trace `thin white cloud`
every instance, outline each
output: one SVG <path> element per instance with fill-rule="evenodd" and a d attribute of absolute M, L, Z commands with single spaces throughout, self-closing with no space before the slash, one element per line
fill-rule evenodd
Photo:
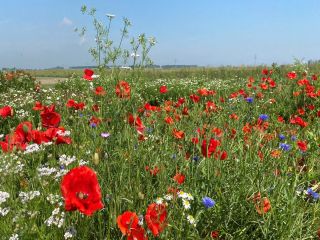
<path fill-rule="evenodd" d="M 61 22 L 62 25 L 68 26 L 72 26 L 73 24 L 73 22 L 68 18 L 66 17 L 65 16 Z"/>
<path fill-rule="evenodd" d="M 82 36 L 80 39 L 79 44 L 81 46 L 87 41 L 85 37 L 86 36 Z"/>

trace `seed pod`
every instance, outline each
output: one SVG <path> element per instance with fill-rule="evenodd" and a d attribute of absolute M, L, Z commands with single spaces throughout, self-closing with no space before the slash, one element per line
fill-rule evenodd
<path fill-rule="evenodd" d="M 97 152 L 95 152 L 93 158 L 93 163 L 96 165 L 98 165 L 100 160 L 99 153 Z"/>

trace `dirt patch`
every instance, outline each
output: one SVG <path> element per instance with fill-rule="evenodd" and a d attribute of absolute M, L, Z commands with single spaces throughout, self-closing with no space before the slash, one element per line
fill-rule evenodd
<path fill-rule="evenodd" d="M 58 83 L 59 81 L 63 81 L 67 79 L 67 78 L 51 77 L 37 77 L 36 79 L 38 82 L 39 80 L 41 84 L 44 85 L 52 85 Z"/>

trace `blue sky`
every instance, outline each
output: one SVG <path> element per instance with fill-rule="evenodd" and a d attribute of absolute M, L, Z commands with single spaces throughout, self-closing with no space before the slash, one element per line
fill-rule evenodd
<path fill-rule="evenodd" d="M 156 64 L 195 64 L 205 66 L 269 64 L 273 62 L 281 63 L 292 63 L 295 58 L 307 60 L 312 59 L 320 59 L 320 0 L 270 0 L 266 1 L 252 0 L 170 0 L 153 1 L 147 0 L 93 0 L 89 1 L 63 0 L 11 0 L 1 2 L 0 15 L 0 67 L 41 68 L 58 66 L 93 65 L 92 59 L 87 49 L 94 45 L 94 35 L 90 30 L 83 40 L 73 31 L 75 27 L 92 26 L 90 17 L 81 14 L 80 9 L 83 4 L 97 8 L 97 15 L 100 20 L 107 21 L 105 13 L 111 13 L 116 15 L 111 27 L 111 35 L 114 40 L 119 39 L 122 17 L 127 17 L 133 24 L 129 31 L 129 36 L 136 36 L 141 33 L 156 37 L 158 43 L 152 50 L 150 55 Z"/>

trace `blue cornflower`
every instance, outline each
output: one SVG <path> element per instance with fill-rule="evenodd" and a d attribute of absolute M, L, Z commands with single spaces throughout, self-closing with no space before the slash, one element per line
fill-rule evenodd
<path fill-rule="evenodd" d="M 278 135 L 280 136 L 278 136 L 280 140 L 281 141 L 282 141 L 286 138 L 285 135 L 281 134 Z"/>
<path fill-rule="evenodd" d="M 202 200 L 202 202 L 205 207 L 206 208 L 208 209 L 214 207 L 215 203 L 215 201 L 209 197 L 204 197 Z"/>
<path fill-rule="evenodd" d="M 196 162 L 198 162 L 200 159 L 200 157 L 198 156 L 193 156 L 193 160 Z"/>
<path fill-rule="evenodd" d="M 90 127 L 94 128 L 98 125 L 96 123 L 90 123 Z"/>
<path fill-rule="evenodd" d="M 291 135 L 291 140 L 294 141 L 296 141 L 297 138 L 294 134 L 292 137 Z"/>
<path fill-rule="evenodd" d="M 308 195 L 312 196 L 314 200 L 320 199 L 319 198 L 319 194 L 315 192 L 310 188 L 308 188 L 307 191 Z"/>
<path fill-rule="evenodd" d="M 280 143 L 279 148 L 283 150 L 284 151 L 289 151 L 291 149 L 291 145 L 284 143 Z"/>
<path fill-rule="evenodd" d="M 244 99 L 247 101 L 245 102 L 252 103 L 253 103 L 253 98 L 252 97 L 248 97 Z"/>
<path fill-rule="evenodd" d="M 259 119 L 262 119 L 260 120 L 264 121 L 269 119 L 269 116 L 265 114 L 260 114 Z"/>

